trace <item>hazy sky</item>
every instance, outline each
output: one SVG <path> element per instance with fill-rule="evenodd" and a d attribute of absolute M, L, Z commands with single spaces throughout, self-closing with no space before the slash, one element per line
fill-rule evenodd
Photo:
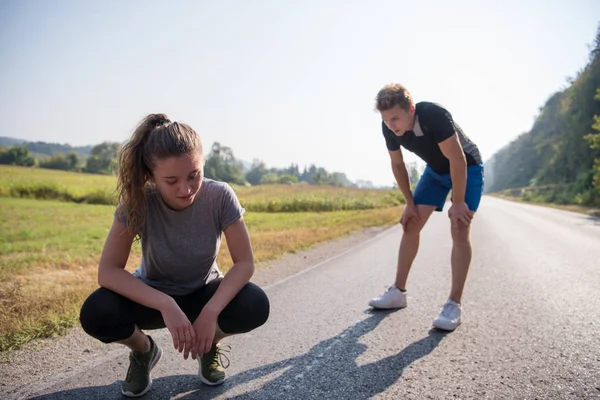
<path fill-rule="evenodd" d="M 83 145 L 106 141 L 124 141 L 141 118 L 151 112 L 166 112 L 171 119 L 187 122 L 200 133 L 207 151 L 215 140 L 232 148 L 236 157 L 249 161 L 259 157 L 269 166 L 283 167 L 293 162 L 302 166 L 314 163 L 331 171 L 345 172 L 351 180 L 363 179 L 387 185 L 393 182 L 378 113 L 373 111 L 373 100 L 380 87 L 389 82 L 403 82 L 418 100 L 436 101 L 447 107 L 468 135 L 477 143 L 486 159 L 519 134 L 530 129 L 540 106 L 586 63 L 600 20 L 600 0 L 575 0 L 431 1 L 420 4 L 415 1 L 306 0 L 295 2 L 269 1 L 117 1 L 1 0 L 0 5 L 0 136 Z"/>

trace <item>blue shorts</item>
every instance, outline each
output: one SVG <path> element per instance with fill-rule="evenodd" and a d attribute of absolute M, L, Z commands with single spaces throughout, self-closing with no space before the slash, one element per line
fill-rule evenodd
<path fill-rule="evenodd" d="M 413 192 L 413 196 L 415 204 L 419 204 L 436 206 L 436 211 L 442 211 L 448 195 L 452 187 L 451 174 L 440 174 L 436 172 L 427 165 L 417 185 Z M 465 201 L 472 212 L 477 210 L 483 193 L 484 179 L 484 171 L 483 164 L 467 166 L 467 179 L 466 186 Z"/>

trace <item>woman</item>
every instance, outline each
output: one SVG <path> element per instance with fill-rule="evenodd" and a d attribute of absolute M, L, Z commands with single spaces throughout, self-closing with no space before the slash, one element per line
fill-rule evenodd
<path fill-rule="evenodd" d="M 209 386 L 224 382 L 225 375 L 219 356 L 219 341 L 229 335 L 248 332 L 264 324 L 268 318 L 270 307 L 266 294 L 257 286 L 249 282 L 254 270 L 253 252 L 243 217 L 244 211 L 231 187 L 225 183 L 203 178 L 204 160 L 201 141 L 197 133 L 186 124 L 170 121 L 165 114 L 150 114 L 140 123 L 120 152 L 117 190 L 120 200 L 111 229 L 106 240 L 99 265 L 98 282 L 101 287 L 91 294 L 82 306 L 80 318 L 83 329 L 90 335 L 105 343 L 119 343 L 131 348 L 129 369 L 122 386 L 122 394 L 132 397 L 142 396 L 152 387 L 151 371 L 161 357 L 161 350 L 150 336 L 141 331 L 167 327 L 171 335 L 174 347 L 187 358 L 198 359 L 200 380 Z M 224 278 L 216 263 L 223 232 L 234 264 Z M 132 274 L 125 270 L 132 243 L 137 239 L 141 240 L 142 258 L 140 267 Z"/>

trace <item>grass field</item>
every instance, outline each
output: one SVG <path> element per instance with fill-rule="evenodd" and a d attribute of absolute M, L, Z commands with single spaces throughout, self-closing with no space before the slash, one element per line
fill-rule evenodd
<path fill-rule="evenodd" d="M 546 207 L 564 210 L 568 211 L 575 212 L 597 218 L 600 218 L 600 208 L 594 207 L 590 207 L 572 204 L 559 204 L 529 199 L 531 198 L 524 198 L 519 196 L 511 195 L 508 190 L 503 192 L 491 193 L 488 195 L 495 197 L 513 201 L 518 202 L 531 204 Z"/>
<path fill-rule="evenodd" d="M 0 197 L 18 197 L 44 199 L 105 204 L 114 204 L 113 194 L 116 183 L 115 177 L 108 176 L 49 170 L 45 169 L 0 165 Z"/>
<path fill-rule="evenodd" d="M 98 287 L 96 279 L 97 263 L 112 220 L 114 206 L 83 204 L 68 200 L 39 200 L 10 195 L 10 185 L 22 185 L 51 184 L 75 196 L 82 196 L 95 190 L 111 191 L 115 181 L 110 177 L 11 167 L 0 167 L 0 306 L 3 311 L 0 315 L 0 351 L 16 348 L 34 339 L 63 333 L 77 322 L 77 316 L 82 300 L 93 290 Z M 249 210 L 245 217 L 250 233 L 257 262 L 267 261 L 361 229 L 374 226 L 386 226 L 397 222 L 401 212 L 400 197 L 390 191 L 331 188 L 304 186 L 275 186 L 262 187 L 234 187 L 242 203 Z M 278 204 L 293 204 L 301 199 L 317 199 L 314 204 L 340 203 L 355 204 L 356 209 L 339 211 L 304 212 L 296 210 L 292 212 L 258 212 L 247 206 L 251 201 Z M 133 271 L 140 262 L 139 244 L 133 247 L 127 269 Z M 219 254 L 219 265 L 225 271 L 231 266 L 225 242 Z M 362 210 L 359 202 L 370 202 L 376 206 Z"/>
<path fill-rule="evenodd" d="M 319 187 L 304 185 L 270 185 L 250 187 L 232 185 L 243 205 L 248 211 L 269 212 L 283 212 L 361 210 L 391 207 L 403 204 L 404 200 L 400 191 L 386 190 L 370 190 L 332 187 Z M 46 199 L 92 204 L 116 204 L 114 193 L 116 178 L 112 176 L 98 175 L 8 166 L 0 166 L 0 196 L 7 197 Z"/>

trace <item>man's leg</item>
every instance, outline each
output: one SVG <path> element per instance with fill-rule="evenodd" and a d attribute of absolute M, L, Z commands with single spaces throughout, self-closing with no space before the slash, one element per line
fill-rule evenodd
<path fill-rule="evenodd" d="M 451 221 L 451 230 L 453 245 L 451 254 L 452 284 L 450 294 L 448 299 L 433 322 L 433 326 L 439 329 L 448 331 L 452 331 L 460 325 L 462 312 L 461 303 L 462 296 L 471 260 L 471 256 L 472 252 L 470 240 L 470 226 L 466 226 L 460 222 Z"/>
<path fill-rule="evenodd" d="M 462 295 L 471 261 L 472 255 L 472 249 L 470 239 L 470 224 L 467 226 L 459 222 L 458 224 L 451 223 L 451 229 L 453 244 L 451 256 L 452 278 L 452 285 L 449 299 L 459 304 L 461 303 Z M 467 183 L 465 197 L 465 201 L 474 216 L 479 206 L 483 191 L 483 165 L 474 165 L 467 168 Z"/>
<path fill-rule="evenodd" d="M 451 222 L 451 232 L 453 244 L 451 256 L 452 280 L 452 284 L 449 298 L 442 308 L 438 316 L 434 319 L 433 324 L 436 328 L 451 331 L 460 325 L 462 312 L 461 301 L 472 257 L 472 249 L 470 239 L 470 224 L 466 226 L 460 222 Z M 474 217 L 479 205 L 483 191 L 483 167 L 479 165 L 467 167 L 467 184 L 465 200 Z"/>
<path fill-rule="evenodd" d="M 406 290 L 407 281 L 410 270 L 414 260 L 418 252 L 420 241 L 420 232 L 433 212 L 436 208 L 436 206 L 418 204 L 417 207 L 419 213 L 420 219 L 419 221 L 410 220 L 403 232 L 399 250 L 395 286 L 402 291 Z"/>
<path fill-rule="evenodd" d="M 470 226 L 463 225 L 465 224 L 452 222 L 451 225 L 451 229 L 453 244 L 451 256 L 452 280 L 451 292 L 449 298 L 455 302 L 460 304 L 472 256 L 472 251 L 470 239 Z"/>
<path fill-rule="evenodd" d="M 420 233 L 423 227 L 431 215 L 435 210 L 442 210 L 450 188 L 439 181 L 436 174 L 427 166 L 417 185 L 413 192 L 413 198 L 419 214 L 419 222 L 412 219 L 406 224 L 403 232 L 398 255 L 395 284 L 388 289 L 384 294 L 369 301 L 369 305 L 373 307 L 386 309 L 393 308 L 403 308 L 407 306 L 406 297 L 406 288 L 408 276 L 414 260 L 418 252 L 420 241 Z"/>

